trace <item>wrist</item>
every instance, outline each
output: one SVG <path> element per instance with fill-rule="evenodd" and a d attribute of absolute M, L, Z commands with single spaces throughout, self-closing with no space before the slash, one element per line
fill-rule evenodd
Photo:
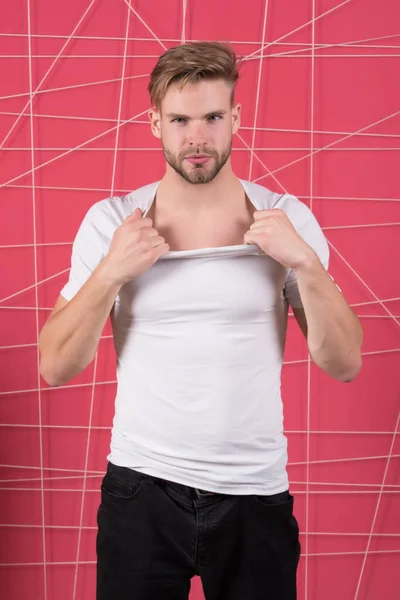
<path fill-rule="evenodd" d="M 118 280 L 115 270 L 109 262 L 106 256 L 95 270 L 94 273 L 96 280 L 104 286 L 108 287 L 117 293 L 118 293 L 124 282 Z"/>
<path fill-rule="evenodd" d="M 304 273 L 309 273 L 315 271 L 321 264 L 317 254 L 315 252 L 310 246 L 309 248 L 305 250 L 304 254 L 299 260 L 291 269 L 297 274 Z"/>

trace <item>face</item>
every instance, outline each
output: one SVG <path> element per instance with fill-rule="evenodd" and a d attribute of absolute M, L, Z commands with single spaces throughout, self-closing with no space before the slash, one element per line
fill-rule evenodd
<path fill-rule="evenodd" d="M 159 111 L 151 111 L 150 117 L 153 134 L 161 141 L 167 164 L 187 182 L 193 184 L 204 184 L 212 181 L 229 161 L 232 144 L 232 137 L 238 130 L 240 123 L 240 105 L 231 106 L 231 87 L 222 80 L 205 80 L 192 84 L 188 84 L 180 90 L 178 84 L 172 84 L 168 89 Z"/>

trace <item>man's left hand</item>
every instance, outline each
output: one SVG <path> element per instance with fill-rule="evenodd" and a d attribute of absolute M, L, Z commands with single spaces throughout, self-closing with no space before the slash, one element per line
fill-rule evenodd
<path fill-rule="evenodd" d="M 309 261 L 316 258 L 316 254 L 297 232 L 285 212 L 279 209 L 268 209 L 254 212 L 254 222 L 244 236 L 244 242 L 247 244 L 255 244 L 259 246 L 263 252 L 284 266 L 291 269 L 296 269 Z"/>

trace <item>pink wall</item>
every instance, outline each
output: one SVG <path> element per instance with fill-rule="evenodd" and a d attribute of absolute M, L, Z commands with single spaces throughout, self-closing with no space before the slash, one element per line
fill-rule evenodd
<path fill-rule="evenodd" d="M 289 439 L 289 473 L 302 535 L 303 555 L 299 572 L 299 600 L 396 600 L 400 594 L 400 485 L 399 384 L 400 314 L 399 271 L 400 5 L 398 0 L 268 0 L 265 25 L 265 0 L 238 1 L 226 0 L 131 0 L 131 10 L 128 0 L 16 0 L 0 4 L 0 139 L 3 149 L 0 165 L 1 218 L 0 367 L 0 579 L 1 597 L 10 600 L 89 600 L 94 598 L 96 517 L 100 480 L 105 469 L 115 390 L 114 354 L 108 328 L 100 344 L 97 363 L 61 389 L 50 389 L 38 376 L 37 335 L 67 277 L 72 240 L 89 205 L 114 193 L 123 193 L 162 176 L 164 159 L 146 124 L 148 74 L 162 50 L 184 39 L 231 39 L 239 55 L 247 55 L 237 96 L 243 103 L 243 127 L 234 144 L 233 161 L 238 174 L 278 191 L 289 190 L 312 208 L 331 243 L 331 272 L 360 317 L 365 331 L 363 374 L 348 386 L 331 380 L 308 363 L 306 346 L 291 319 L 283 382 L 286 433 Z M 203 598 L 199 580 L 194 582 L 192 600 Z"/>

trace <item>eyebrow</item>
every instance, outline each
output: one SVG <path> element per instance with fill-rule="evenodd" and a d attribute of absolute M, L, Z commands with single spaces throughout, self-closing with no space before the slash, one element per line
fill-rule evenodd
<path fill-rule="evenodd" d="M 205 114 L 202 118 L 206 119 L 210 117 L 215 115 L 218 116 L 223 116 L 228 113 L 227 112 L 226 110 L 215 110 L 217 111 L 212 111 Z M 171 119 L 175 119 L 179 118 L 189 120 L 192 118 L 188 116 L 183 114 L 175 113 L 168 113 L 166 116 Z"/>

